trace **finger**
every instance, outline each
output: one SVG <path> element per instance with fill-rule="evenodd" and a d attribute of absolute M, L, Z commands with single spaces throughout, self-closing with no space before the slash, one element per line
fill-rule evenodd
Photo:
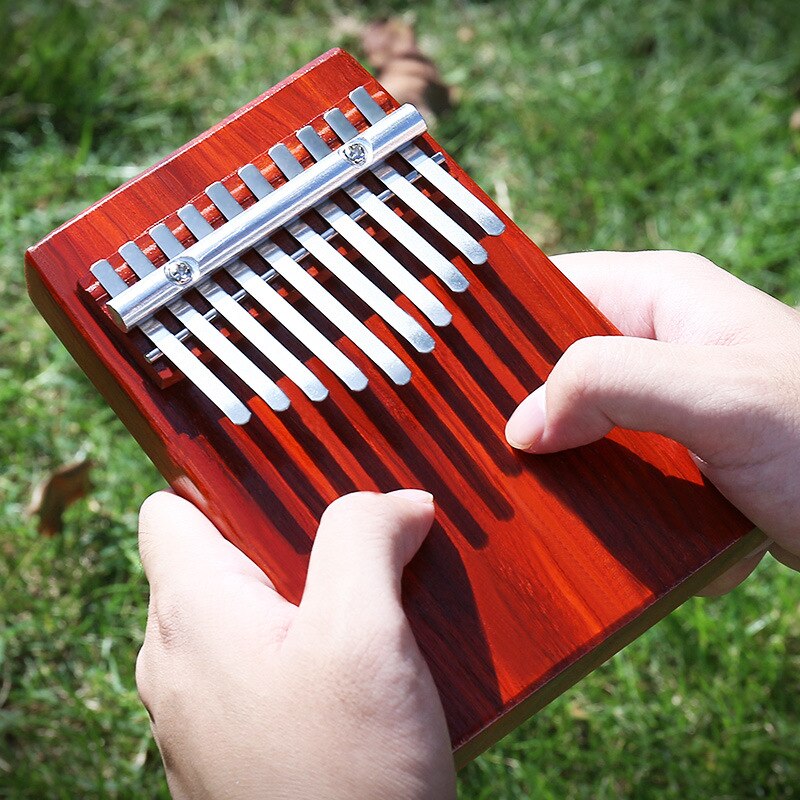
<path fill-rule="evenodd" d="M 139 528 L 139 546 L 141 559 L 152 593 L 176 584 L 197 586 L 198 591 L 208 592 L 213 590 L 214 581 L 224 574 L 235 574 L 252 580 L 272 589 L 272 584 L 264 573 L 244 554 L 224 538 L 212 523 L 191 503 L 169 492 L 157 492 L 145 500 L 140 511 Z"/>
<path fill-rule="evenodd" d="M 707 460 L 713 460 L 717 452 L 730 445 L 729 419 L 742 401 L 732 376 L 738 373 L 731 365 L 738 356 L 719 348 L 706 348 L 625 337 L 591 337 L 578 341 L 567 350 L 552 371 L 546 383 L 521 403 L 506 424 L 506 438 L 515 448 L 540 453 L 556 452 L 599 440 L 614 427 L 657 432 L 680 442 Z"/>
<path fill-rule="evenodd" d="M 322 619 L 335 618 L 356 619 L 366 611 L 400 607 L 400 587 L 403 568 L 417 551 L 429 530 L 434 517 L 433 499 L 429 493 L 416 490 L 403 490 L 383 495 L 366 492 L 355 493 L 339 498 L 323 514 L 312 550 L 306 584 L 300 607 L 302 613 Z"/>
<path fill-rule="evenodd" d="M 794 553 L 779 545 L 773 544 L 770 548 L 770 553 L 776 560 L 793 570 L 800 572 L 800 554 Z"/>
<path fill-rule="evenodd" d="M 675 251 L 613 252 L 598 251 L 566 254 L 550 257 L 554 264 L 624 335 L 700 344 L 726 344 L 748 341 L 769 335 L 765 328 L 765 318 L 784 318 L 792 310 L 778 311 L 782 304 L 732 275 L 700 255 Z"/>
<path fill-rule="evenodd" d="M 701 596 L 715 597 L 728 593 L 741 584 L 755 569 L 761 561 L 772 543 L 771 540 L 766 540 L 729 569 L 706 585 L 703 589 L 696 593 Z"/>
<path fill-rule="evenodd" d="M 185 686 L 195 679 L 197 671 L 211 672 L 224 666 L 234 651 L 239 665 L 257 663 L 270 648 L 280 646 L 295 608 L 278 594 L 262 571 L 240 551 L 225 539 L 211 522 L 191 503 L 169 492 L 158 492 L 145 501 L 140 512 L 139 545 L 142 562 L 151 591 L 145 640 L 137 661 L 136 678 L 141 697 L 153 716 L 166 687 L 179 680 Z"/>

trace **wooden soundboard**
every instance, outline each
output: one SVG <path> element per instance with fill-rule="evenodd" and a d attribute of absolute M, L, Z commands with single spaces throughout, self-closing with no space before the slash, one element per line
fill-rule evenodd
<path fill-rule="evenodd" d="M 518 403 L 544 380 L 563 351 L 579 337 L 618 333 L 428 134 L 415 141 L 428 154 L 444 153 L 445 169 L 505 222 L 504 233 L 488 237 L 452 202 L 422 179 L 421 190 L 478 240 L 488 253 L 486 264 L 471 264 L 427 222 L 394 197 L 385 200 L 394 212 L 422 233 L 470 282 L 467 291 L 454 293 L 367 217 L 359 223 L 416 276 L 453 315 L 450 325 L 432 327 L 402 293 L 392 295 L 436 340 L 433 352 L 419 353 L 312 258 L 302 262 L 327 290 L 349 306 L 411 368 L 412 380 L 400 386 L 367 362 L 350 340 L 336 332 L 298 291 L 278 283 L 279 291 L 363 370 L 370 383 L 361 391 L 352 391 L 301 346 L 294 349 L 330 391 L 326 399 L 313 402 L 277 371 L 271 373 L 292 404 L 277 413 L 189 338 L 191 349 L 246 400 L 252 418 L 244 425 L 235 425 L 166 362 L 144 360 L 141 334 L 120 332 L 103 309 L 107 296 L 88 268 L 106 258 L 128 284 L 134 280 L 116 250 L 134 240 L 157 267 L 168 259 L 146 232 L 162 221 L 185 246 L 195 240 L 175 211 L 191 201 L 215 228 L 224 219 L 203 191 L 219 180 L 243 206 L 254 202 L 236 171 L 252 162 L 276 185 L 282 180 L 265 154 L 276 142 L 284 142 L 305 166 L 311 161 L 293 134 L 309 123 L 327 140 L 336 140 L 322 114 L 336 106 L 361 130 L 365 124 L 347 95 L 361 85 L 388 111 L 398 106 L 350 55 L 330 51 L 54 232 L 26 253 L 27 280 L 35 304 L 177 493 L 196 504 L 270 576 L 281 593 L 298 602 L 316 526 L 326 504 L 347 491 L 423 487 L 434 494 L 438 510 L 433 530 L 404 575 L 404 605 L 441 695 L 458 763 L 464 764 L 637 636 L 754 546 L 760 534 L 702 478 L 684 448 L 659 436 L 617 430 L 597 444 L 555 455 L 533 456 L 511 450 L 503 436 L 505 422 Z M 291 347 L 292 341 L 252 298 L 242 300 L 249 314 Z M 370 267 L 340 238 L 329 240 L 370 277 Z M 236 332 L 217 326 L 236 343 Z M 244 258 L 258 271 L 257 256 Z"/>

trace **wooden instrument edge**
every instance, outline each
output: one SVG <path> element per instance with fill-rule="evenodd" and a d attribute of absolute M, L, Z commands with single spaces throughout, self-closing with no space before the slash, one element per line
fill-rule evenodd
<path fill-rule="evenodd" d="M 646 610 L 633 617 L 571 664 L 536 688 L 525 699 L 513 704 L 465 743 L 454 747 L 455 766 L 460 769 L 504 737 L 623 649 L 739 561 L 767 538 L 757 527 L 752 530 L 679 584 L 669 593 L 653 602 Z"/>

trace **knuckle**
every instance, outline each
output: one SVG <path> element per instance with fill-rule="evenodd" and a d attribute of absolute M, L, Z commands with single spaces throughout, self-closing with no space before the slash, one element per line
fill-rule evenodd
<path fill-rule="evenodd" d="M 701 254 L 689 251 L 683 251 L 673 250 L 671 251 L 664 251 L 664 255 L 675 268 L 689 272 L 696 273 L 699 271 L 718 271 L 720 268 L 712 261 Z"/>
<path fill-rule="evenodd" d="M 152 678 L 152 662 L 149 646 L 145 643 L 139 651 L 135 664 L 135 682 L 140 699 L 150 715 L 153 716 L 153 711 L 155 688 Z"/>
<path fill-rule="evenodd" d="M 585 394 L 592 385 L 592 376 L 600 363 L 606 359 L 605 337 L 594 336 L 580 339 L 573 343 L 565 352 L 554 369 L 552 378 L 572 396 Z"/>
<path fill-rule="evenodd" d="M 576 341 L 565 353 L 554 369 L 548 384 L 548 420 L 554 423 L 568 416 L 577 409 L 583 409 L 603 403 L 605 399 L 616 394 L 629 380 L 631 372 L 643 370 L 641 341 L 621 336 L 591 336 Z"/>
<path fill-rule="evenodd" d="M 356 695 L 373 682 L 385 686 L 391 673 L 403 659 L 401 653 L 411 646 L 407 640 L 413 636 L 404 620 L 394 616 L 367 614 L 364 619 L 359 619 L 359 630 L 357 634 L 343 630 L 316 641 L 312 652 L 308 653 L 309 660 L 313 665 L 310 671 L 317 679 L 327 685 L 340 686 L 354 686 Z"/>
<path fill-rule="evenodd" d="M 325 510 L 320 521 L 320 527 L 337 527 L 343 524 L 348 526 L 352 525 L 354 519 L 371 516 L 375 513 L 379 513 L 384 504 L 382 502 L 384 496 L 371 492 L 354 492 L 340 497 L 333 501 Z"/>
<path fill-rule="evenodd" d="M 161 513 L 162 500 L 164 492 L 159 491 L 148 496 L 143 502 L 139 511 L 140 527 L 147 529 L 152 519 L 158 518 Z"/>
<path fill-rule="evenodd" d="M 159 519 L 163 518 L 163 498 L 164 492 L 157 492 L 147 497 L 142 504 L 139 511 L 138 536 L 140 553 L 144 561 L 149 556 L 153 547 L 152 541 L 153 537 L 153 532 L 157 525 Z"/>
<path fill-rule="evenodd" d="M 152 599 L 150 615 L 150 621 L 153 625 L 160 646 L 167 650 L 173 650 L 179 648 L 187 643 L 191 629 L 187 621 L 187 613 L 184 593 L 178 587 L 170 586 L 159 591 Z"/>
<path fill-rule="evenodd" d="M 194 656 L 191 650 L 187 652 L 185 645 L 189 638 L 180 605 L 167 598 L 158 600 L 151 598 L 151 602 L 144 639 L 135 661 L 135 681 L 138 693 L 153 723 L 162 711 L 175 703 L 175 686 L 184 686 L 191 671 Z"/>
<path fill-rule="evenodd" d="M 681 257 L 685 264 L 696 269 L 716 269 L 718 268 L 716 264 L 704 255 L 695 252 L 687 251 L 681 251 Z"/>
<path fill-rule="evenodd" d="M 565 354 L 570 359 L 582 365 L 596 361 L 598 353 L 602 351 L 604 344 L 608 337 L 598 336 L 589 336 L 577 340 L 569 347 Z"/>

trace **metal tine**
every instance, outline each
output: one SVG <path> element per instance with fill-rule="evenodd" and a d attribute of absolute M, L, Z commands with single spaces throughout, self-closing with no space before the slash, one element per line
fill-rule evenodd
<path fill-rule="evenodd" d="M 314 207 L 327 223 L 367 259 L 418 308 L 435 324 L 440 326 L 449 324 L 452 317 L 442 303 L 419 281 L 406 270 L 404 266 L 333 201 L 328 200 Z M 269 152 L 275 162 L 288 178 L 303 171 L 302 166 L 285 146 L 279 144 Z M 416 339 L 424 344 L 423 352 L 429 352 L 435 344 L 434 340 L 417 324 Z"/>
<path fill-rule="evenodd" d="M 138 326 L 173 364 L 227 417 L 235 424 L 243 425 L 250 419 L 251 413 L 247 407 L 195 355 L 161 324 L 152 318 Z M 92 265 L 90 269 L 95 278 L 112 297 L 124 290 L 127 286 L 107 260 L 101 260 Z"/>
<path fill-rule="evenodd" d="M 281 411 L 289 407 L 290 401 L 283 391 L 198 311 L 185 300 L 180 299 L 168 304 L 167 309 L 177 317 L 190 332 L 210 350 L 275 411 Z M 121 247 L 119 252 L 140 279 L 156 269 L 141 249 L 132 241 Z"/>
<path fill-rule="evenodd" d="M 488 254 L 475 238 L 453 220 L 406 178 L 386 163 L 380 163 L 371 167 L 370 171 L 378 178 L 401 200 L 435 228 L 440 234 L 454 245 L 472 264 L 482 264 L 487 260 Z M 339 138 L 345 141 L 357 136 L 358 132 L 340 109 L 332 109 L 323 116 Z"/>
<path fill-rule="evenodd" d="M 244 261 L 238 260 L 226 267 L 226 271 L 272 316 L 301 342 L 353 391 L 359 391 L 366 387 L 368 381 L 362 371 L 343 353 L 310 323 L 276 290 L 265 281 L 271 275 L 276 275 L 275 271 L 271 270 L 263 276 L 259 276 Z M 177 212 L 179 217 L 194 236 L 198 239 L 215 230 L 195 206 L 188 204 Z"/>
<path fill-rule="evenodd" d="M 500 235 L 506 228 L 501 219 L 443 168 L 429 157 L 416 145 L 412 143 L 401 148 L 398 152 L 425 178 L 451 200 L 490 235 Z M 349 97 L 359 111 L 370 124 L 375 124 L 387 114 L 363 86 L 350 92 Z"/>
<path fill-rule="evenodd" d="M 442 303 L 395 258 L 334 202 L 326 201 L 313 208 L 326 220 L 326 222 L 366 258 L 415 305 L 435 324 L 440 326 L 448 324 L 453 318 Z M 285 145 L 278 145 L 270 150 L 270 155 L 288 179 L 304 170 L 301 165 Z M 433 349 L 434 341 L 417 325 L 416 337 L 426 345 L 423 353 Z"/>
<path fill-rule="evenodd" d="M 273 268 L 263 275 L 258 275 L 244 262 L 238 259 L 226 267 L 227 273 L 242 286 L 243 290 L 256 300 L 265 310 L 291 333 L 353 391 L 359 391 L 366 387 L 368 381 L 362 371 L 342 352 L 310 323 L 267 281 L 277 274 Z M 195 206 L 188 204 L 178 211 L 179 217 L 196 238 L 201 238 L 214 230 Z"/>
<path fill-rule="evenodd" d="M 433 324 L 443 327 L 451 322 L 452 315 L 433 293 L 416 278 L 396 259 L 381 246 L 359 225 L 346 214 L 334 202 L 328 202 L 318 209 L 333 227 L 334 223 L 332 219 L 342 216 L 346 219 L 345 227 L 354 229 L 350 237 L 340 227 L 336 228 L 358 249 L 402 292 L 420 309 Z M 331 150 L 311 126 L 306 126 L 297 132 L 298 139 L 310 154 L 317 161 L 329 154 Z M 406 225 L 402 220 L 382 203 L 381 207 L 400 223 Z M 374 256 L 369 256 L 366 250 L 377 248 Z M 344 187 L 351 198 L 357 191 L 348 191 L 351 187 Z M 358 243 L 363 240 L 363 247 Z"/>
<path fill-rule="evenodd" d="M 413 345 L 419 352 L 428 353 L 435 347 L 435 341 L 416 320 L 400 307 L 335 248 L 318 233 L 304 222 L 297 221 L 287 224 L 286 229 L 334 274 L 393 328 Z M 369 258 L 376 247 L 388 257 L 391 257 L 339 208 L 329 202 L 327 214 L 325 210 L 326 202 L 314 207 L 332 227 L 378 266 L 383 263 L 381 258 Z M 268 151 L 270 158 L 289 180 L 305 171 L 285 145 L 278 144 Z"/>
<path fill-rule="evenodd" d="M 424 264 L 452 291 L 461 292 L 468 288 L 469 282 L 458 269 L 401 217 L 396 214 L 376 195 L 360 182 L 354 182 L 342 188 L 361 208 L 413 255 Z M 306 148 L 316 160 L 320 160 L 333 149 L 308 125 L 298 132 L 298 137 Z"/>
<path fill-rule="evenodd" d="M 281 249 L 269 240 L 265 240 L 256 250 L 281 276 L 292 284 L 310 302 L 347 336 L 397 384 L 401 386 L 410 380 L 411 372 L 400 358 L 304 269 Z M 217 183 L 205 191 L 225 217 L 229 219 L 243 209 L 222 184 Z M 250 191 L 259 199 L 272 191 L 272 187 L 257 168 L 251 164 L 239 170 L 239 174 Z"/>
<path fill-rule="evenodd" d="M 320 401 L 327 397 L 328 391 L 315 375 L 292 353 L 259 323 L 235 300 L 220 286 L 211 279 L 195 287 L 200 293 L 218 312 L 224 316 L 265 356 L 293 381 L 311 400 Z M 150 235 L 170 259 L 186 249 L 165 224 L 161 223 L 150 230 Z"/>

